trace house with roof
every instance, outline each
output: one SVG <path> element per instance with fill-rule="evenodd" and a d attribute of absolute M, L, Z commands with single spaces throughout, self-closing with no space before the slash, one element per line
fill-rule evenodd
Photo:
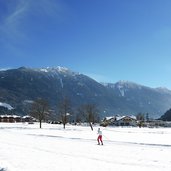
<path fill-rule="evenodd" d="M 21 117 L 16 115 L 0 115 L 0 122 L 7 122 L 11 123 L 16 122 L 21 122 Z"/>
<path fill-rule="evenodd" d="M 114 124 L 117 126 L 137 126 L 137 120 L 135 116 L 118 116 L 118 118 L 117 116 Z"/>
<path fill-rule="evenodd" d="M 0 122 L 12 123 L 19 122 L 30 122 L 28 123 L 32 122 L 35 122 L 36 120 L 36 119 L 28 115 L 22 117 L 17 115 L 0 115 Z"/>
<path fill-rule="evenodd" d="M 109 126 L 107 125 L 114 126 L 137 126 L 137 121 L 136 116 L 130 115 L 132 116 L 125 115 L 127 116 L 123 116 L 117 115 L 116 116 L 106 117 L 102 120 L 101 125 L 102 126 Z"/>
<path fill-rule="evenodd" d="M 22 117 L 22 122 L 35 122 L 37 120 L 35 118 L 29 115 L 26 115 Z"/>

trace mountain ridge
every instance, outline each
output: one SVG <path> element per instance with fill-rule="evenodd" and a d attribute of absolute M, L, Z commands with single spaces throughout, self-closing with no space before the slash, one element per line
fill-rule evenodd
<path fill-rule="evenodd" d="M 9 104 L 15 108 L 15 112 L 24 115 L 27 110 L 27 101 L 32 101 L 38 97 L 45 98 L 49 101 L 52 108 L 55 109 L 57 102 L 61 100 L 64 95 L 70 98 L 75 111 L 78 106 L 82 104 L 89 103 L 96 104 L 99 110 L 101 118 L 108 115 L 119 114 L 136 114 L 140 112 L 145 113 L 149 113 L 153 117 L 157 117 L 161 116 L 164 112 L 170 108 L 171 104 L 171 91 L 167 89 L 159 88 L 152 88 L 128 81 L 119 81 L 115 83 L 100 83 L 89 77 L 85 75 L 78 72 L 74 72 L 66 67 L 56 67 L 32 68 L 22 67 L 16 69 L 11 69 L 0 71 L 0 102 Z"/>

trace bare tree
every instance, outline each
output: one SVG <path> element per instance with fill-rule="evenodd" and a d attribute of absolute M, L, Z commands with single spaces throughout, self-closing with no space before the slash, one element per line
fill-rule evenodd
<path fill-rule="evenodd" d="M 96 123 L 94 122 L 98 120 L 98 112 L 96 106 L 97 105 L 91 104 L 88 104 L 81 106 L 79 109 L 80 114 L 83 115 L 87 123 L 88 121 L 89 125 L 90 126 L 92 131 L 93 131 L 93 128 L 92 123 Z"/>
<path fill-rule="evenodd" d="M 47 101 L 44 99 L 39 98 L 33 102 L 32 106 L 31 113 L 30 112 L 31 116 L 32 116 L 39 120 L 40 126 L 41 129 L 42 127 L 42 121 L 46 119 L 47 115 L 49 114 L 48 110 L 49 106 Z"/>
<path fill-rule="evenodd" d="M 65 98 L 59 103 L 59 111 L 61 118 L 61 119 L 63 126 L 64 130 L 65 128 L 65 127 L 68 121 L 68 117 L 70 116 L 71 110 L 71 105 L 70 101 L 67 97 L 63 97 Z"/>
<path fill-rule="evenodd" d="M 145 119 L 145 117 L 143 113 L 139 113 L 136 115 L 136 119 L 140 121 L 144 121 Z"/>
<path fill-rule="evenodd" d="M 141 127 L 142 127 L 145 119 L 145 117 L 143 113 L 139 113 L 136 115 L 136 119 L 138 120 L 138 126 Z"/>

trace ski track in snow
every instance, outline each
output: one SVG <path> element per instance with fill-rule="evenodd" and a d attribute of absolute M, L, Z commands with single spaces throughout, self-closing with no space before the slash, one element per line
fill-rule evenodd
<path fill-rule="evenodd" d="M 125 144 L 134 145 L 146 146 L 159 147 L 165 147 L 169 148 L 167 147 L 171 148 L 171 145 L 167 144 L 159 144 L 143 143 L 131 142 L 115 141 L 109 140 L 105 140 L 105 141 L 108 145 L 110 144 L 114 144 L 112 145 L 117 144 L 123 144 L 127 145 Z M 72 137 L 74 138 L 59 136 L 52 135 L 38 134 L 26 134 L 32 136 L 36 136 L 37 138 L 37 136 L 41 137 L 56 138 L 61 138 L 59 139 L 63 138 L 67 140 L 77 140 L 86 142 L 89 141 L 93 142 L 96 140 L 92 139 L 78 138 L 76 138 Z"/>

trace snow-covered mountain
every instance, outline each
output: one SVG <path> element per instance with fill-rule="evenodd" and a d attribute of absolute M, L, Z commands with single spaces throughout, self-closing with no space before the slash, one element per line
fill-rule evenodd
<path fill-rule="evenodd" d="M 152 88 L 142 85 L 127 81 L 120 81 L 114 84 L 110 83 L 108 83 L 102 84 L 109 89 L 110 89 L 114 92 L 118 99 L 122 99 L 121 101 L 126 107 L 129 106 L 128 110 L 130 109 L 132 110 L 133 109 L 136 111 L 140 111 L 144 113 L 147 113 L 152 114 L 152 117 L 157 117 L 162 113 L 168 108 L 171 108 L 171 91 L 165 88 Z"/>
<path fill-rule="evenodd" d="M 104 110 L 111 110 L 113 102 L 112 101 L 113 97 L 110 93 L 108 89 L 107 89 L 102 85 L 89 77 L 62 67 L 50 68 L 46 68 L 36 69 L 21 67 L 21 68 L 4 71 L 0 71 L 0 102 L 5 102 L 9 104 L 15 108 L 17 112 L 23 114 L 27 111 L 27 106 L 31 103 L 27 103 L 28 101 L 32 101 L 39 97 L 47 99 L 54 110 L 57 108 L 57 103 L 65 96 L 69 97 L 75 111 L 77 107 L 86 103 L 92 103 L 97 105 L 100 112 Z"/>
<path fill-rule="evenodd" d="M 71 70 L 65 67 L 57 66 L 58 67 L 53 67 L 39 68 L 32 68 L 32 70 L 40 72 L 43 72 L 52 76 L 58 76 L 59 74 L 70 75 L 72 76 L 79 75 L 79 73 L 71 71 Z"/>
<path fill-rule="evenodd" d="M 154 89 L 141 85 L 127 81 L 120 81 L 114 84 L 108 83 L 99 83 L 87 76 L 70 70 L 64 67 L 42 68 L 28 68 L 22 67 L 20 68 L 0 71 L 0 104 L 4 103 L 8 104 L 13 107 L 16 113 L 23 115 L 28 111 L 28 107 L 37 97 L 45 98 L 48 100 L 52 108 L 55 110 L 58 102 L 62 99 L 63 96 L 67 96 L 70 100 L 75 111 L 81 105 L 87 103 L 91 103 L 96 104 L 101 116 L 111 115 L 116 114 L 127 114 L 148 113 L 153 117 L 159 117 L 165 113 L 171 106 L 171 91 L 161 88 Z"/>

